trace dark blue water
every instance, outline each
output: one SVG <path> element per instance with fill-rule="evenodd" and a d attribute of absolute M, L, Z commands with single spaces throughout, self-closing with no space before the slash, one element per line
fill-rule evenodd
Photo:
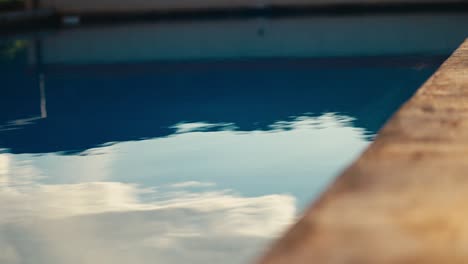
<path fill-rule="evenodd" d="M 243 263 L 259 254 L 264 246 L 292 223 L 300 213 L 371 141 L 388 118 L 437 68 L 463 38 L 464 33 L 451 30 L 453 23 L 468 22 L 457 15 L 419 16 L 381 17 L 328 17 L 272 20 L 233 20 L 150 24 L 73 28 L 20 36 L 3 40 L 0 49 L 0 263 Z M 363 32 L 375 32 L 392 33 L 393 45 L 375 40 Z M 417 34 L 433 24 L 433 38 L 426 46 Z M 332 35 L 317 27 L 317 22 L 327 22 L 335 31 Z"/>

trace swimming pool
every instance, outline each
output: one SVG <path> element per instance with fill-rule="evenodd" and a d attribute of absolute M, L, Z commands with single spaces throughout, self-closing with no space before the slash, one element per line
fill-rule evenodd
<path fill-rule="evenodd" d="M 0 69 L 2 83 L 0 107 L 0 263 L 243 263 L 258 255 L 266 244 L 283 232 L 324 189 L 371 141 L 385 121 L 428 78 L 464 37 L 461 24 L 468 24 L 468 16 L 456 14 L 401 15 L 235 19 L 89 26 L 62 29 L 11 37 L 2 42 Z"/>

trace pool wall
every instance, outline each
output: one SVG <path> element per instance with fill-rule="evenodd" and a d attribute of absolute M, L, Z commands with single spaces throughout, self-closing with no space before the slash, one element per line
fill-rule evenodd
<path fill-rule="evenodd" d="M 468 161 L 468 41 L 466 41 L 392 118 L 380 132 L 376 139 L 355 163 L 351 165 L 306 213 L 301 220 L 280 239 L 259 263 L 266 264 L 291 263 L 456 263 L 468 263 L 468 230 L 466 206 L 468 195 Z"/>
<path fill-rule="evenodd" d="M 463 25 L 468 25 L 468 12 L 446 14 L 399 14 L 356 16 L 329 16 L 293 17 L 277 19 L 254 18 L 250 19 L 227 19 L 215 21 L 191 21 L 189 28 L 187 22 L 144 23 L 70 28 L 66 30 L 48 34 L 41 45 L 43 59 L 45 63 L 111 63 L 123 61 L 177 60 L 200 59 L 273 58 L 285 57 L 291 58 L 356 57 L 382 56 L 447 55 L 466 37 Z"/>

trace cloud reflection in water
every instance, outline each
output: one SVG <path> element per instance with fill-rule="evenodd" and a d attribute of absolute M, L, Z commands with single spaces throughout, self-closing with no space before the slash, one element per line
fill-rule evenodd
<path fill-rule="evenodd" d="M 174 126 L 176 133 L 168 137 L 138 141 L 118 143 L 88 150 L 82 155 L 65 155 L 54 154 L 38 155 L 2 153 L 0 157 L 0 263 L 104 263 L 243 263 L 260 252 L 262 247 L 294 221 L 298 213 L 310 199 L 316 197 L 341 169 L 353 159 L 368 143 L 368 137 L 363 129 L 353 128 L 351 118 L 334 114 L 325 114 L 319 117 L 304 116 L 272 124 L 271 130 L 246 132 L 239 131 L 231 124 L 181 123 Z"/>

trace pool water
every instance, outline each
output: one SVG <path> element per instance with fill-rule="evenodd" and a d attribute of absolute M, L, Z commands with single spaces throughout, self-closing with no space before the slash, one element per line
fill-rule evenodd
<path fill-rule="evenodd" d="M 256 258 L 267 245 L 293 223 L 310 202 L 317 198 L 342 170 L 365 149 L 388 118 L 436 69 L 464 38 L 461 24 L 468 24 L 468 16 L 460 14 L 403 15 L 319 17 L 168 22 L 93 26 L 69 28 L 7 38 L 0 43 L 0 105 L 0 263 L 31 263 L 40 264 L 79 263 L 244 263 Z"/>

